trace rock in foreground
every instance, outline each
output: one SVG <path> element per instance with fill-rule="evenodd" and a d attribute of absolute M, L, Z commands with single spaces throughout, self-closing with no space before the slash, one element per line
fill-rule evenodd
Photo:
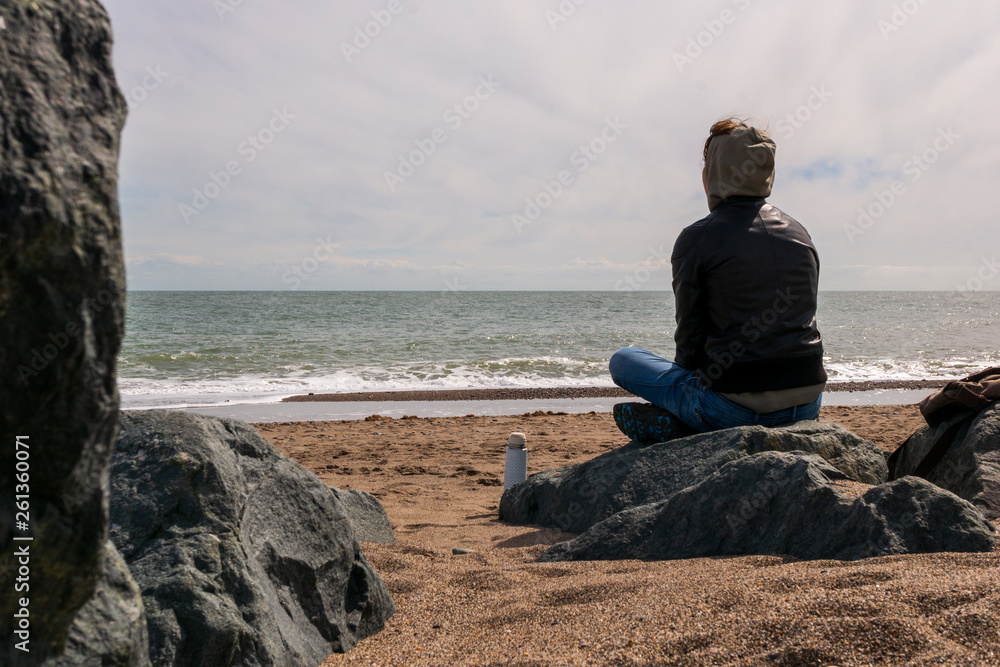
<path fill-rule="evenodd" d="M 117 356 L 123 334 L 125 282 L 117 192 L 117 161 L 126 108 L 112 69 L 110 20 L 97 0 L 0 0 L 0 444 L 0 563 L 27 569 L 30 582 L 7 579 L 0 586 L 0 665 L 81 664 L 146 665 L 141 600 L 120 559 L 107 546 L 107 469 L 118 424 Z M 67 650 L 68 644 L 88 647 L 87 662 Z M 30 613 L 27 629 L 14 615 Z M 31 543 L 14 539 L 31 535 Z"/>
<path fill-rule="evenodd" d="M 58 658 L 45 663 L 46 667 L 77 667 L 81 665 L 99 665 L 103 667 L 141 667 L 149 664 L 147 626 L 141 594 L 122 557 L 108 540 L 105 546 L 105 552 L 102 575 L 93 596 L 78 612 L 70 629 L 68 639 L 62 653 Z"/>
<path fill-rule="evenodd" d="M 580 534 L 600 521 L 620 511 L 666 499 L 679 491 L 702 481 L 728 462 L 764 451 L 801 451 L 818 454 L 850 479 L 872 485 L 884 483 L 888 473 L 883 454 L 878 447 L 837 425 L 808 421 L 780 428 L 742 427 L 691 436 L 654 445 L 630 444 L 582 463 L 536 474 L 504 492 L 498 514 L 501 520 L 520 525 L 534 524 Z"/>
<path fill-rule="evenodd" d="M 872 488 L 861 497 L 850 498 L 831 482 L 845 475 L 822 459 L 810 454 L 766 452 L 730 462 L 698 485 L 680 491 L 667 500 L 623 511 L 605 520 L 573 540 L 556 545 L 540 557 L 544 561 L 631 559 L 653 560 L 735 555 L 789 555 L 803 559 L 854 559 L 895 554 L 952 551 L 991 551 L 997 539 L 992 527 L 972 504 L 921 479 L 909 477 Z"/>
<path fill-rule="evenodd" d="M 968 409 L 955 415 L 935 427 L 926 426 L 911 437 L 897 465 L 896 473 L 899 477 L 911 474 L 924 459 L 941 436 L 954 424 L 968 420 L 968 424 L 960 427 L 953 442 L 938 465 L 926 476 L 929 481 L 973 503 L 991 520 L 1000 517 L 1000 403 L 996 403 L 975 415 Z"/>
<path fill-rule="evenodd" d="M 348 651 L 358 640 L 378 632 L 395 610 L 391 597 L 361 552 L 351 522 L 335 493 L 299 464 L 283 456 L 254 429 L 242 422 L 177 412 L 151 411 L 121 414 L 121 434 L 112 463 L 111 536 L 140 587 L 146 607 L 151 658 L 154 664 L 226 666 L 319 665 L 330 653 Z"/>

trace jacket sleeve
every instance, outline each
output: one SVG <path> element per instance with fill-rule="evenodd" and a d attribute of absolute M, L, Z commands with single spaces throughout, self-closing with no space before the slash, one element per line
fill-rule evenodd
<path fill-rule="evenodd" d="M 671 259 L 673 280 L 672 284 L 675 301 L 676 330 L 675 335 L 675 363 L 688 370 L 696 370 L 702 366 L 706 360 L 705 346 L 707 309 L 703 267 L 696 245 L 692 242 L 691 235 L 686 229 L 678 238 L 675 244 Z"/>

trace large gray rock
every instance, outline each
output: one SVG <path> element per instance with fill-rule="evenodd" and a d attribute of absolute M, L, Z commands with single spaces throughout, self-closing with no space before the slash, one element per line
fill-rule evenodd
<path fill-rule="evenodd" d="M 103 667 L 136 667 L 148 664 L 148 637 L 143 605 L 139 590 L 124 561 L 111 543 L 107 542 L 105 547 L 104 572 L 92 597 L 78 612 L 70 631 L 64 654 L 46 663 L 52 667 L 78 667 L 82 665 L 99 665 Z"/>
<path fill-rule="evenodd" d="M 851 479 L 869 484 L 880 484 L 888 478 L 885 458 L 878 447 L 835 424 L 807 421 L 780 428 L 742 427 L 700 434 L 653 445 L 629 444 L 583 463 L 538 473 L 503 493 L 499 509 L 499 518 L 510 523 L 542 525 L 573 533 L 581 533 L 598 522 L 622 510 L 666 499 L 682 489 L 702 481 L 728 462 L 763 451 L 805 451 L 821 456 Z"/>
<path fill-rule="evenodd" d="M 112 463 L 111 536 L 138 583 L 146 605 L 151 657 L 155 665 L 318 666 L 330 653 L 350 650 L 358 640 L 379 631 L 395 610 L 392 599 L 360 549 L 351 522 L 336 493 L 296 462 L 283 456 L 251 426 L 238 421 L 170 411 L 122 412 L 121 433 Z"/>
<path fill-rule="evenodd" d="M 996 541 L 994 530 L 977 509 L 968 502 L 921 479 L 909 477 L 872 488 L 861 497 L 851 498 L 830 481 L 846 476 L 819 457 L 810 454 L 766 452 L 731 462 L 698 484 L 681 491 L 666 500 L 625 510 L 599 523 L 575 539 L 554 546 L 540 558 L 545 561 L 618 559 L 669 559 L 752 554 L 789 555 L 804 559 L 854 559 L 895 554 L 949 551 L 991 551 Z"/>
<path fill-rule="evenodd" d="M 30 591 L 18 591 L 8 584 L 0 588 L 0 665 L 36 665 L 60 658 L 79 613 L 81 625 L 72 630 L 77 641 L 87 627 L 102 634 L 88 639 L 95 646 L 135 646 L 138 656 L 107 656 L 106 664 L 145 663 L 137 628 L 119 623 L 99 629 L 86 622 L 92 612 L 120 605 L 137 624 L 141 623 L 141 605 L 115 557 L 107 551 L 107 467 L 117 429 L 116 359 L 123 331 L 125 287 L 117 196 L 117 160 L 126 107 L 112 71 L 110 21 L 97 0 L 0 0 L 0 151 L 0 444 L 0 562 L 8 561 L 17 547 L 30 546 Z M 15 525 L 15 482 L 15 436 L 28 436 L 28 532 Z M 21 596 L 30 599 L 30 654 L 14 649 L 14 611 Z M 35 537 L 31 543 L 13 541 L 27 532 Z"/>
<path fill-rule="evenodd" d="M 334 487 L 328 487 L 342 506 L 349 518 L 354 529 L 356 539 L 360 542 L 367 542 L 385 544 L 395 543 L 396 541 L 387 512 L 375 496 L 363 491 L 354 489 L 338 489 Z"/>
<path fill-rule="evenodd" d="M 941 461 L 927 477 L 929 481 L 973 503 L 991 520 L 1000 517 L 1000 403 L 995 403 L 974 416 L 970 423 L 960 428 L 952 444 Z M 896 476 L 911 475 L 942 434 L 955 423 L 968 419 L 974 413 L 966 409 L 935 427 L 926 426 L 913 435 L 897 462 Z"/>

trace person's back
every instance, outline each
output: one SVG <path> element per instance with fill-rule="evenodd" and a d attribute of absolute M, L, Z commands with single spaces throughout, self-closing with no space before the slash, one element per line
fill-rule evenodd
<path fill-rule="evenodd" d="M 637 348 L 626 348 L 613 355 L 610 366 L 614 382 L 678 416 L 690 427 L 701 431 L 743 424 L 759 423 L 769 425 L 816 418 L 826 377 L 822 364 L 822 344 L 815 318 L 819 268 L 818 256 L 807 232 L 797 221 L 765 201 L 773 183 L 774 143 L 766 133 L 731 119 L 714 125 L 705 147 L 704 183 L 711 214 L 683 230 L 675 243 L 672 259 L 677 326 L 675 364 Z"/>
<path fill-rule="evenodd" d="M 819 262 L 807 232 L 799 223 L 762 199 L 733 197 L 705 219 L 683 231 L 676 244 L 672 259 L 677 297 L 676 364 L 699 372 L 705 386 L 725 394 L 782 390 L 825 382 L 822 365 L 822 345 L 815 318 Z"/>

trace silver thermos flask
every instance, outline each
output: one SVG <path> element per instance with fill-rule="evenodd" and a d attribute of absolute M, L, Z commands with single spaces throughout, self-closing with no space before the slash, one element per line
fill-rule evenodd
<path fill-rule="evenodd" d="M 512 486 L 527 479 L 527 453 L 526 438 L 524 434 L 519 432 L 513 432 L 509 437 L 506 452 L 504 487 L 505 491 Z"/>

